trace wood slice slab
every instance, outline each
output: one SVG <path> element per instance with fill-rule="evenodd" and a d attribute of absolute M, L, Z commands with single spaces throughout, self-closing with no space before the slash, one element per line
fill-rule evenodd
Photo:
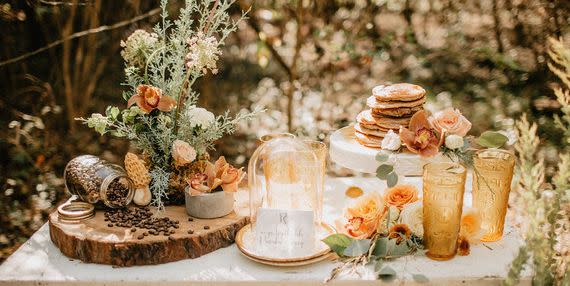
<path fill-rule="evenodd" d="M 108 264 L 118 266 L 152 265 L 199 257 L 203 255 L 232 244 L 238 231 L 249 222 L 249 217 L 238 216 L 233 212 L 225 217 L 214 219 L 194 219 L 190 222 L 184 206 L 167 206 L 163 214 L 157 216 L 166 216 L 173 220 L 179 220 L 180 226 L 170 237 L 161 235 L 149 235 L 140 240 L 136 238 L 145 230 L 137 229 L 133 234 L 130 228 L 116 227 L 108 227 L 104 219 L 104 211 L 97 210 L 94 217 L 78 224 L 70 224 L 59 222 L 57 210 L 49 216 L 49 226 L 51 239 L 64 255 L 90 263 Z M 193 230 L 193 234 L 189 234 L 187 230 Z M 204 229 L 207 225 L 210 229 Z"/>

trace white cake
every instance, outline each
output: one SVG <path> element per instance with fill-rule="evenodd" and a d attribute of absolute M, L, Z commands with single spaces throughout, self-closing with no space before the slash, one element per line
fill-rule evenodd
<path fill-rule="evenodd" d="M 331 135 L 330 142 L 330 154 L 331 160 L 344 167 L 357 171 L 367 173 L 376 173 L 376 169 L 380 164 L 375 157 L 381 150 L 363 146 L 355 140 L 353 126 L 347 126 L 336 131 Z M 420 156 L 406 151 L 405 151 L 390 156 L 390 162 L 394 164 L 395 171 L 398 175 L 407 176 L 421 176 L 423 166 L 428 163 L 438 161 L 450 161 L 449 159 L 439 154 L 431 158 L 423 158 Z"/>

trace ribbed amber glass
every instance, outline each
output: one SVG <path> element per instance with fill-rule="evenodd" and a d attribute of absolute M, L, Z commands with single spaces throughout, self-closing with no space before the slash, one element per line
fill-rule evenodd
<path fill-rule="evenodd" d="M 500 240 L 503 234 L 504 225 L 515 162 L 515 158 L 513 153 L 508 151 L 495 149 L 477 151 L 474 160 L 473 197 L 473 205 L 480 213 L 482 222 L 481 226 L 484 232 L 481 240 L 488 242 Z"/>
<path fill-rule="evenodd" d="M 442 163 L 438 162 L 425 165 L 423 175 L 423 215 L 424 243 L 427 250 L 426 255 L 430 258 L 436 260 L 447 260 L 453 258 L 456 252 L 462 212 L 464 189 L 465 191 L 466 168 L 459 164 L 451 163 Z"/>

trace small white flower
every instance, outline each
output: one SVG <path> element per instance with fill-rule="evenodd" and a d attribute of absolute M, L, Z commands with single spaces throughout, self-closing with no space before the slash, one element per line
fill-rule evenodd
<path fill-rule="evenodd" d="M 208 68 L 215 75 L 218 71 L 216 65 L 221 52 L 218 48 L 219 44 L 215 37 L 211 36 L 207 37 L 201 32 L 192 37 L 187 39 L 187 43 L 189 46 L 189 52 L 186 56 L 186 65 L 188 69 L 197 72 L 207 73 Z"/>
<path fill-rule="evenodd" d="M 87 122 L 88 127 L 95 129 L 96 131 L 102 135 L 105 133 L 107 125 L 108 125 L 108 118 L 99 113 L 93 113 L 90 118 L 88 118 L 86 122 Z"/>
<path fill-rule="evenodd" d="M 458 135 L 448 135 L 445 139 L 445 146 L 448 148 L 453 150 L 458 149 L 464 146 L 464 138 Z"/>
<path fill-rule="evenodd" d="M 215 118 L 214 114 L 207 110 L 203 108 L 193 107 L 189 107 L 191 108 L 187 111 L 188 113 L 189 123 L 191 128 L 200 127 L 203 129 L 205 129 L 209 127 L 214 123 L 215 119 Z"/>
<path fill-rule="evenodd" d="M 395 151 L 401 148 L 401 141 L 400 136 L 393 131 L 394 130 L 389 130 L 387 134 L 385 136 L 381 143 L 381 148 L 385 150 Z"/>
<path fill-rule="evenodd" d="M 138 29 L 133 32 L 127 39 L 126 41 L 121 41 L 120 44 L 123 49 L 121 52 L 121 55 L 124 59 L 127 65 L 142 68 L 146 65 L 146 61 L 148 56 L 155 50 L 158 44 L 158 35 L 155 33 L 150 33 L 142 29 Z"/>
<path fill-rule="evenodd" d="M 423 237 L 423 207 L 421 202 L 416 202 L 404 206 L 400 214 L 400 223 L 406 224 L 414 234 L 418 236 Z"/>

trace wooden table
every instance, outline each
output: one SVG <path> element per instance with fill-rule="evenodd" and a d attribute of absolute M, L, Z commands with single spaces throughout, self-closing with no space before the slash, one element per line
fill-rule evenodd
<path fill-rule="evenodd" d="M 158 265 L 117 268 L 106 265 L 88 264 L 65 257 L 50 241 L 48 225 L 44 225 L 21 247 L 0 266 L 0 285 L 159 285 L 202 285 L 206 282 L 214 282 L 220 285 L 244 285 L 252 283 L 258 285 L 307 285 L 320 284 L 329 274 L 336 264 L 330 260 L 303 267 L 281 268 L 261 265 L 249 260 L 241 254 L 235 245 L 221 249 L 198 258 Z M 429 280 L 430 285 L 498 285 L 509 269 L 509 265 L 521 244 L 521 239 L 515 230 L 507 226 L 504 238 L 498 242 L 473 245 L 470 256 L 458 256 L 449 261 L 440 262 L 419 256 L 409 256 L 385 263 L 398 272 L 397 280 L 391 284 L 399 285 L 402 281 L 407 285 L 419 284 L 412 279 L 412 274 L 424 274 Z M 347 186 L 358 186 L 367 191 L 382 191 L 385 187 L 384 183 L 375 178 L 329 178 L 327 182 L 324 204 L 325 221 L 331 223 L 342 214 L 342 209 L 352 201 L 343 194 Z M 361 276 L 343 276 L 333 283 L 343 285 L 377 285 L 378 281 L 373 281 L 373 271 L 370 267 L 361 269 Z M 421 186 L 421 178 L 406 178 L 406 182 Z M 471 206 L 471 195 L 469 191 L 465 196 L 465 206 Z M 530 271 L 526 270 L 523 274 L 526 278 L 522 284 L 529 285 Z M 245 192 L 238 195 L 238 205 L 242 204 Z"/>

